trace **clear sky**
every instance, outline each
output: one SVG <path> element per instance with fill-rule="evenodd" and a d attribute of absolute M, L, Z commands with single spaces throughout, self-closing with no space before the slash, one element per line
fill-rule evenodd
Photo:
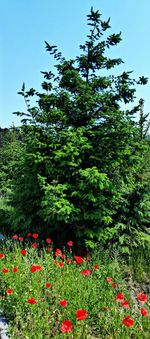
<path fill-rule="evenodd" d="M 0 11 L 1 15 L 0 24 L 0 71 L 1 75 L 0 80 L 0 127 L 10 127 L 12 124 L 19 125 L 19 119 L 11 113 L 15 111 L 27 111 L 22 97 L 16 94 L 21 88 L 24 81 L 27 89 L 32 87 L 39 91 L 43 79 L 40 71 L 47 71 L 52 69 L 53 60 L 45 49 L 44 40 L 57 46 L 63 53 L 66 58 L 74 58 L 79 53 L 79 45 L 84 43 L 88 30 L 87 29 L 86 16 L 89 12 L 92 5 L 101 12 L 103 21 L 111 16 L 111 29 L 108 34 L 122 32 L 122 41 L 112 52 L 114 57 L 120 57 L 124 60 L 125 64 L 116 68 L 117 72 L 128 71 L 134 70 L 133 76 L 136 77 L 143 75 L 150 78 L 150 44 L 149 40 L 150 32 L 150 0 L 46 0 L 0 0 Z M 147 86 L 138 86 L 136 104 L 142 96 L 145 100 L 145 112 L 150 112 L 150 80 Z"/>

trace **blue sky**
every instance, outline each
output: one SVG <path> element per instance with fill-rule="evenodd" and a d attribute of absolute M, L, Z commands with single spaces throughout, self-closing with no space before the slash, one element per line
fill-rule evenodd
<path fill-rule="evenodd" d="M 150 46 L 149 42 L 150 30 L 150 22 L 149 18 L 150 8 L 150 0 L 145 0 L 88 0 L 0 0 L 0 7 L 1 16 L 0 25 L 0 71 L 1 75 L 0 84 L 0 127 L 8 127 L 14 124 L 19 126 L 19 119 L 11 113 L 15 111 L 27 111 L 22 98 L 17 93 L 21 88 L 24 81 L 27 89 L 32 87 L 39 91 L 43 79 L 40 71 L 47 71 L 52 69 L 53 64 L 53 60 L 45 50 L 44 39 L 51 44 L 57 45 L 66 58 L 74 58 L 79 53 L 79 45 L 84 43 L 87 32 L 86 15 L 89 13 L 91 6 L 100 11 L 104 20 L 111 16 L 111 25 L 112 29 L 108 33 L 115 33 L 122 32 L 122 41 L 112 52 L 111 56 L 120 57 L 124 60 L 125 64 L 116 68 L 116 72 L 129 71 L 133 70 L 133 77 L 138 77 L 142 75 L 150 78 Z M 145 100 L 145 112 L 150 112 L 150 83 L 146 86 L 138 86 L 136 104 L 142 96 Z"/>

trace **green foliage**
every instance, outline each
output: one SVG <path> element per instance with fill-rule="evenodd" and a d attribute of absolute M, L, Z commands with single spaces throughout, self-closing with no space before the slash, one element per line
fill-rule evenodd
<path fill-rule="evenodd" d="M 98 241 L 118 247 L 123 251 L 127 253 L 141 241 L 141 234 L 148 234 L 148 226 L 150 221 L 149 200 L 150 169 L 148 126 L 147 116 L 143 111 L 143 101 L 140 101 L 138 106 L 122 111 L 121 106 L 122 102 L 126 104 L 134 102 L 136 90 L 136 85 L 145 85 L 148 79 L 142 76 L 137 80 L 131 78 L 131 72 L 124 71 L 121 75 L 103 75 L 102 71 L 110 70 L 124 62 L 119 58 L 111 59 L 107 56 L 109 49 L 117 45 L 121 40 L 121 33 L 105 35 L 110 28 L 110 19 L 102 22 L 100 11 L 94 11 L 92 7 L 88 19 L 90 31 L 84 44 L 80 45 L 81 54 L 74 59 L 66 60 L 59 51 L 57 47 L 45 42 L 47 51 L 53 56 L 57 63 L 55 67 L 56 73 L 43 71 L 44 80 L 41 94 L 32 88 L 27 91 L 24 83 L 19 94 L 23 96 L 27 109 L 27 113 L 15 112 L 23 118 L 21 130 L 24 146 L 24 150 L 15 161 L 15 171 L 11 183 L 11 205 L 14 209 L 14 214 L 12 218 L 12 227 L 17 230 L 34 229 L 41 230 L 45 233 L 50 232 L 55 237 L 63 235 L 64 239 L 71 236 L 94 247 L 94 242 Z M 37 103 L 35 107 L 31 107 L 30 100 L 34 96 Z M 140 112 L 139 123 L 135 122 L 134 114 Z"/>

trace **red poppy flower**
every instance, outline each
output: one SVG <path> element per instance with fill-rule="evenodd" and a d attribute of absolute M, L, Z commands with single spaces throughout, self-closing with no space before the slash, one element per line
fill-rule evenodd
<path fill-rule="evenodd" d="M 27 250 L 23 249 L 20 251 L 21 254 L 26 255 L 27 254 Z"/>
<path fill-rule="evenodd" d="M 39 238 L 38 237 L 38 235 L 39 234 L 36 233 L 32 234 L 32 237 L 35 239 Z"/>
<path fill-rule="evenodd" d="M 139 302 L 146 302 L 147 300 L 147 295 L 146 294 L 141 292 L 141 294 L 140 292 L 137 296 Z"/>
<path fill-rule="evenodd" d="M 42 266 L 38 265 L 32 265 L 30 269 L 30 272 L 33 273 L 38 270 L 41 270 L 42 268 Z"/>
<path fill-rule="evenodd" d="M 79 320 L 83 320 L 88 317 L 88 315 L 87 311 L 83 309 L 80 309 L 76 311 L 76 319 Z"/>
<path fill-rule="evenodd" d="M 66 259 L 66 263 L 69 264 L 71 263 L 71 260 L 70 259 Z"/>
<path fill-rule="evenodd" d="M 83 258 L 79 256 L 75 256 L 76 263 L 79 264 L 83 263 Z"/>
<path fill-rule="evenodd" d="M 18 235 L 13 235 L 12 238 L 13 240 L 17 240 L 18 239 Z"/>
<path fill-rule="evenodd" d="M 112 283 L 112 287 L 114 290 L 117 286 L 117 284 L 116 283 Z"/>
<path fill-rule="evenodd" d="M 59 257 L 57 256 L 61 257 L 62 255 L 62 251 L 60 249 L 56 249 L 55 254 L 56 257 Z"/>
<path fill-rule="evenodd" d="M 63 262 L 58 262 L 57 265 L 62 268 L 64 266 Z"/>
<path fill-rule="evenodd" d="M 27 303 L 33 304 L 37 304 L 37 300 L 36 302 L 35 298 L 31 297 L 33 298 L 29 298 L 27 301 Z"/>
<path fill-rule="evenodd" d="M 130 327 L 134 324 L 134 320 L 129 316 L 125 316 L 122 320 L 122 322 L 125 326 Z"/>
<path fill-rule="evenodd" d="M 124 300 L 124 294 L 122 293 L 117 293 L 116 300 L 118 302 L 123 302 Z"/>
<path fill-rule="evenodd" d="M 61 328 L 60 326 L 60 331 L 64 333 L 68 332 L 72 332 L 72 322 L 69 320 L 64 320 L 62 323 Z"/>
<path fill-rule="evenodd" d="M 106 277 L 106 281 L 109 283 L 113 283 L 112 282 L 113 279 L 110 277 Z"/>
<path fill-rule="evenodd" d="M 62 254 L 61 258 L 64 259 L 65 259 L 65 254 Z"/>
<path fill-rule="evenodd" d="M 46 241 L 49 245 L 52 241 L 50 238 L 47 238 Z"/>
<path fill-rule="evenodd" d="M 19 237 L 19 240 L 22 241 L 25 239 L 23 237 Z"/>
<path fill-rule="evenodd" d="M 94 269 L 97 270 L 99 269 L 99 265 L 94 265 Z"/>
<path fill-rule="evenodd" d="M 32 248 L 37 248 L 38 246 L 38 244 L 36 243 L 32 243 Z"/>
<path fill-rule="evenodd" d="M 9 269 L 5 268 L 3 268 L 2 271 L 4 273 L 8 273 L 9 271 Z"/>
<path fill-rule="evenodd" d="M 27 233 L 27 236 L 30 237 L 33 235 L 31 233 Z"/>
<path fill-rule="evenodd" d="M 51 252 L 52 250 L 53 249 L 49 247 L 48 246 L 47 251 Z"/>
<path fill-rule="evenodd" d="M 0 254 L 0 259 L 3 259 L 5 256 L 5 254 L 1 253 Z"/>
<path fill-rule="evenodd" d="M 67 242 L 68 247 L 69 246 L 73 246 L 73 240 L 72 242 L 71 240 Z"/>
<path fill-rule="evenodd" d="M 8 294 L 12 294 L 13 293 L 13 289 L 9 289 L 5 292 Z"/>
<path fill-rule="evenodd" d="M 18 271 L 18 268 L 16 267 L 15 267 L 11 270 L 15 273 L 19 272 Z"/>
<path fill-rule="evenodd" d="M 108 307 L 105 306 L 101 308 L 103 309 L 101 310 L 108 311 Z"/>
<path fill-rule="evenodd" d="M 87 276 L 91 275 L 92 271 L 93 270 L 87 269 L 85 269 L 81 271 L 80 274 L 85 275 L 83 276 Z"/>
<path fill-rule="evenodd" d="M 124 308 L 128 308 L 129 309 L 130 308 L 129 301 L 127 300 L 123 301 L 122 300 L 121 304 Z"/>
<path fill-rule="evenodd" d="M 148 310 L 145 308 L 141 308 L 141 312 L 142 316 L 148 316 L 149 314 L 148 315 Z"/>
<path fill-rule="evenodd" d="M 68 303 L 68 301 L 64 299 L 64 300 L 59 301 L 59 304 L 64 307 L 66 307 Z"/>
<path fill-rule="evenodd" d="M 46 288 L 50 288 L 51 286 L 51 285 L 48 281 L 45 285 Z"/>

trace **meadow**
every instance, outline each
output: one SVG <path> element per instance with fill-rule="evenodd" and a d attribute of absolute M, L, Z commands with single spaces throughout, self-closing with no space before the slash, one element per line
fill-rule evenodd
<path fill-rule="evenodd" d="M 14 235 L 1 245 L 0 250 L 0 307 L 9 322 L 9 338 L 31 339 L 35 338 L 39 339 L 46 338 L 72 338 L 76 339 L 93 338 L 106 339 L 133 338 L 149 338 L 150 316 L 150 302 L 148 293 L 138 288 L 134 296 L 128 286 L 127 282 L 124 276 L 123 263 L 119 262 L 117 257 L 110 257 L 109 251 L 103 251 L 98 247 L 92 255 L 87 254 L 83 256 L 75 253 L 75 247 L 72 240 L 68 241 L 62 249 L 54 247 L 52 240 L 48 238 L 41 241 L 39 233 L 28 233 L 25 237 Z"/>

